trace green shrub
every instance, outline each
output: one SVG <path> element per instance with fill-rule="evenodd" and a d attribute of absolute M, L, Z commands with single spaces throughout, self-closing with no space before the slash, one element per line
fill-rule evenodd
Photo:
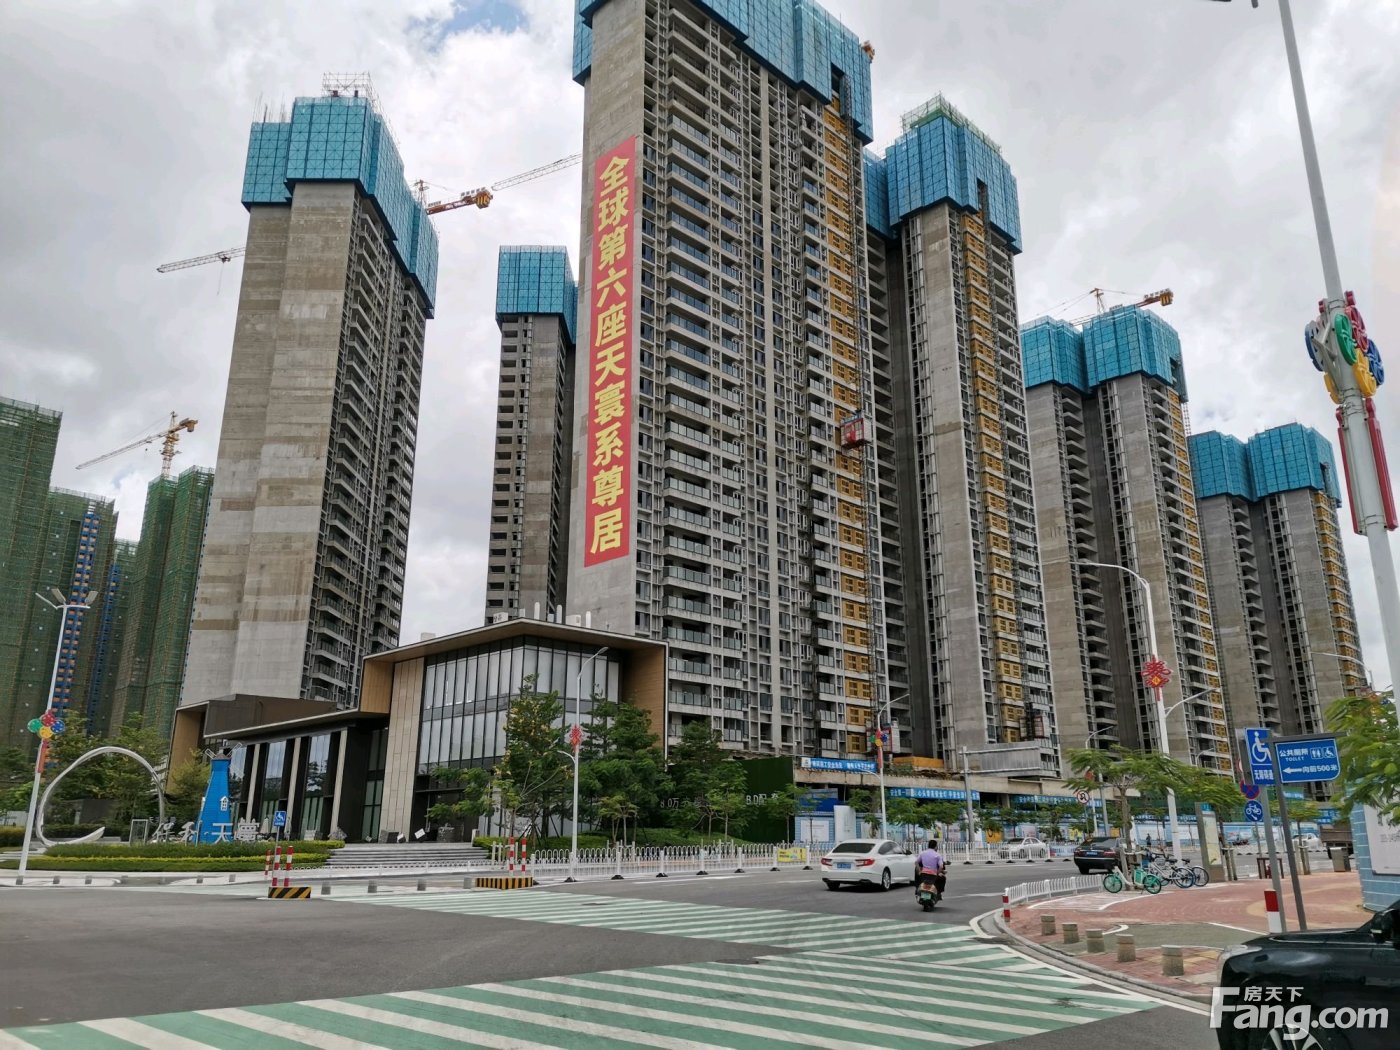
<path fill-rule="evenodd" d="M 4 825 L 0 827 L 0 847 L 21 846 L 23 841 L 24 828 L 16 826 Z"/>
<path fill-rule="evenodd" d="M 100 872 L 232 872 L 261 870 L 264 864 L 262 857 L 186 857 L 168 858 L 146 857 L 82 857 L 66 856 L 56 857 L 46 854 L 30 857 L 29 866 L 30 870 Z M 293 861 L 293 868 L 312 868 L 324 866 L 328 854 L 297 851 Z M 18 860 L 0 861 L 0 868 L 18 868 Z"/>
<path fill-rule="evenodd" d="M 129 859 L 134 857 L 157 858 L 256 858 L 260 864 L 266 852 L 275 846 L 271 843 L 222 842 L 209 844 L 149 843 L 136 845 L 91 843 L 53 846 L 45 852 L 48 857 L 107 857 Z M 331 850 L 340 848 L 344 844 L 341 840 L 284 842 L 283 848 L 290 846 L 298 853 L 305 851 L 324 855 Z"/>
<path fill-rule="evenodd" d="M 704 846 L 708 847 L 717 846 L 725 842 L 734 846 L 745 846 L 753 844 L 740 838 L 723 839 L 720 835 L 704 835 L 698 832 L 664 828 L 644 828 L 636 830 L 635 843 L 639 846 L 666 847 L 671 848 Z M 569 836 L 553 836 L 530 842 L 531 850 L 568 850 L 571 845 Z M 610 844 L 607 836 L 593 831 L 579 834 L 578 845 L 579 850 L 607 848 Z M 499 837 L 478 835 L 474 844 L 490 849 L 492 845 L 504 845 L 507 839 Z"/>
<path fill-rule="evenodd" d="M 56 839 L 78 838 L 106 826 L 101 824 L 81 824 L 77 825 L 45 824 L 44 831 L 48 837 Z M 0 847 L 21 846 L 23 841 L 24 827 L 4 825 L 0 827 Z"/>

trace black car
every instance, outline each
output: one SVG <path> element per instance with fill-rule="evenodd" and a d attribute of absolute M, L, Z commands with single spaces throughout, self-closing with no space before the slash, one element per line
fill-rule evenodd
<path fill-rule="evenodd" d="M 1355 930 L 1322 930 L 1267 935 L 1242 944 L 1225 954 L 1212 1008 L 1212 1026 L 1216 1028 L 1220 1050 L 1252 1050 L 1281 1047 L 1291 1050 L 1391 1050 L 1400 1045 L 1400 905 L 1398 901 Z"/>
<path fill-rule="evenodd" d="M 1119 839 L 1110 837 L 1087 840 L 1076 847 L 1073 853 L 1073 860 L 1081 874 L 1086 874 L 1096 870 L 1109 871 L 1119 866 Z"/>

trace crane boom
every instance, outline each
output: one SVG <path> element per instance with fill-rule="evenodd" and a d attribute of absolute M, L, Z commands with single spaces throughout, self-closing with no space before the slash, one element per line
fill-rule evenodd
<path fill-rule="evenodd" d="M 582 154 L 574 154 L 519 174 L 508 177 L 490 185 L 462 193 L 457 198 L 425 204 L 425 210 L 429 215 L 433 215 L 470 206 L 485 209 L 493 202 L 495 192 L 524 184 L 580 163 Z M 246 253 L 245 247 L 231 249 L 160 265 L 156 268 L 158 273 L 167 273 L 215 262 L 225 263 Z M 415 184 L 421 199 L 427 185 L 421 181 Z"/>
<path fill-rule="evenodd" d="M 178 261 L 164 264 L 157 267 L 157 272 L 164 273 L 180 270 L 213 262 L 220 262 L 225 263 L 234 258 L 243 256 L 246 251 L 246 247 L 241 246 L 236 248 Z"/>
<path fill-rule="evenodd" d="M 118 456 L 134 449 L 160 441 L 162 445 L 162 477 L 168 479 L 181 431 L 193 432 L 198 421 L 188 417 L 177 422 L 177 414 L 172 411 L 169 426 L 161 431 L 145 436 L 119 448 L 79 464 L 75 469 L 82 469 Z"/>
<path fill-rule="evenodd" d="M 1143 296 L 1137 301 L 1129 305 L 1136 307 L 1141 307 L 1158 304 L 1164 307 L 1172 304 L 1174 300 L 1174 293 L 1170 288 L 1157 291 Z M 1098 311 L 1094 314 L 1070 320 L 1069 323 L 1077 326 L 1087 323 L 1106 311 L 1103 299 L 1104 294 L 1124 294 L 1122 293 L 1112 293 L 1107 290 L 1096 288 L 1091 291 L 1097 301 Z"/>

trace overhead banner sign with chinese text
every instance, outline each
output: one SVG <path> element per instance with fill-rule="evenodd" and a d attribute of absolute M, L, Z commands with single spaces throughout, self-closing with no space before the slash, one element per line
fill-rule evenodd
<path fill-rule="evenodd" d="M 636 185 L 636 139 L 632 136 L 598 159 L 595 166 L 591 270 L 591 329 L 588 350 L 589 369 L 585 477 L 584 565 L 589 568 L 630 554 L 632 533 L 633 377 L 634 360 L 633 333 L 635 325 L 634 264 Z"/>

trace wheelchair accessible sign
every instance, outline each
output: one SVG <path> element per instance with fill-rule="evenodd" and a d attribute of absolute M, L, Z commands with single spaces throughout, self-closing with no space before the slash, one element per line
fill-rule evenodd
<path fill-rule="evenodd" d="M 1340 776 L 1340 757 L 1335 737 L 1278 738 L 1274 741 L 1282 784 L 1298 784 L 1333 781 Z M 1244 729 L 1245 745 L 1254 783 L 1273 787 L 1275 783 L 1272 758 L 1270 754 L 1269 730 L 1265 728 Z"/>

